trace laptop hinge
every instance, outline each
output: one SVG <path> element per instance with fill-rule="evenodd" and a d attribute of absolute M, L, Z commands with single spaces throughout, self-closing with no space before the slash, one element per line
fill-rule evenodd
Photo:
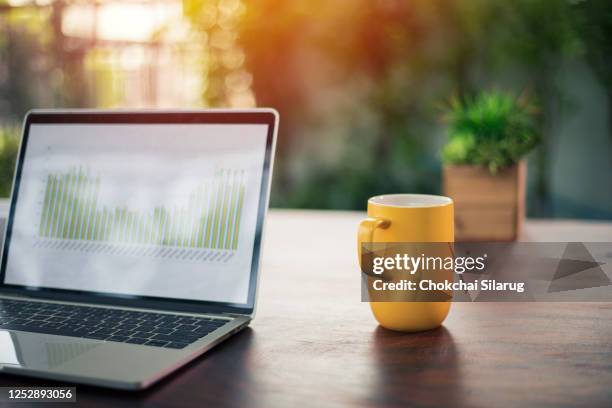
<path fill-rule="evenodd" d="M 249 315 L 244 314 L 232 313 L 227 313 L 225 312 L 221 314 L 224 316 L 233 317 L 235 318 L 238 317 L 244 317 Z"/>

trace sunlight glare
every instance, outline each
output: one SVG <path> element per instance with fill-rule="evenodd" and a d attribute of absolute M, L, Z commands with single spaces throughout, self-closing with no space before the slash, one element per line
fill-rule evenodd
<path fill-rule="evenodd" d="M 75 4 L 66 8 L 62 29 L 65 34 L 77 37 L 87 38 L 95 35 L 97 39 L 111 41 L 120 41 L 143 42 L 153 39 L 155 35 L 167 28 L 171 28 L 173 24 L 182 18 L 182 7 L 180 2 L 156 3 L 149 4 L 145 3 L 102 3 L 96 11 L 91 5 L 83 4 Z"/>

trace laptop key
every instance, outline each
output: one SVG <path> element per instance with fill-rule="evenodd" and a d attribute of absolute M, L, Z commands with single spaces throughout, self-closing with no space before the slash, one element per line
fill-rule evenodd
<path fill-rule="evenodd" d="M 100 329 L 95 332 L 96 335 L 102 335 L 109 336 L 113 335 L 116 331 L 117 330 L 107 329 Z"/>
<path fill-rule="evenodd" d="M 64 322 L 69 319 L 68 318 L 62 317 L 51 316 L 46 319 L 47 322 Z"/>
<path fill-rule="evenodd" d="M 118 325 L 117 328 L 124 330 L 135 330 L 139 327 L 137 325 L 131 324 L 126 324 L 122 323 Z"/>
<path fill-rule="evenodd" d="M 179 323 L 186 324 L 193 324 L 197 322 L 198 320 L 195 318 L 181 318 L 179 321 Z"/>
<path fill-rule="evenodd" d="M 183 339 L 184 341 L 188 341 L 192 342 L 204 336 L 205 334 L 190 332 L 180 331 L 176 331 L 171 334 L 172 338 L 176 340 L 177 339 Z"/>
<path fill-rule="evenodd" d="M 154 336 L 151 338 L 155 340 L 170 341 L 181 342 L 181 339 L 183 342 L 188 341 L 186 342 L 191 342 L 195 341 L 199 339 L 199 337 L 191 337 L 187 338 L 183 336 L 182 336 L 158 334 Z"/>
<path fill-rule="evenodd" d="M 216 330 L 216 328 L 200 327 L 191 332 L 192 333 L 193 333 L 201 335 L 205 335 L 210 333 Z"/>
<path fill-rule="evenodd" d="M 205 325 L 203 326 L 198 326 L 194 331 L 204 330 L 213 331 L 223 326 L 224 325 L 219 326 L 215 326 Z"/>
<path fill-rule="evenodd" d="M 114 336 L 122 336 L 127 338 L 134 334 L 134 332 L 129 330 L 126 330 L 120 329 L 115 331 Z"/>
<path fill-rule="evenodd" d="M 149 339 L 138 338 L 133 337 L 131 338 L 127 338 L 129 339 L 125 340 L 125 343 L 136 344 L 143 344 L 147 342 L 148 340 Z"/>
<path fill-rule="evenodd" d="M 42 311 L 35 314 L 35 317 L 40 319 L 45 320 L 48 318 L 53 316 L 52 312 L 48 312 Z"/>
<path fill-rule="evenodd" d="M 42 327 L 53 329 L 58 329 L 64 326 L 66 326 L 65 324 L 57 322 L 50 322 L 52 323 L 47 323 Z"/>
<path fill-rule="evenodd" d="M 161 316 L 155 319 L 155 322 L 160 323 L 166 322 L 167 323 L 176 321 L 178 318 L 174 316 L 170 315 L 163 315 L 165 316 Z"/>
<path fill-rule="evenodd" d="M 72 318 L 67 320 L 63 323 L 70 325 L 77 326 L 75 325 L 80 325 L 84 322 L 81 320 L 76 318 Z"/>
<path fill-rule="evenodd" d="M 193 325 L 181 324 L 177 327 L 176 326 L 176 330 L 185 331 L 191 331 L 195 329 L 197 327 Z"/>
<path fill-rule="evenodd" d="M 203 321 L 200 323 L 198 324 L 209 325 L 223 325 L 229 322 L 229 320 L 215 319 L 216 320 L 207 321 Z"/>
<path fill-rule="evenodd" d="M 126 336 L 115 335 L 111 336 L 106 339 L 107 341 L 120 342 L 125 342 L 130 337 Z"/>
<path fill-rule="evenodd" d="M 175 329 L 181 324 L 177 322 L 165 322 L 163 323 L 159 323 L 158 322 L 157 327 L 168 329 Z"/>
<path fill-rule="evenodd" d="M 64 328 L 56 329 L 52 329 L 47 332 L 47 334 L 51 334 L 64 336 L 73 337 L 78 337 L 79 335 L 80 334 L 73 329 L 69 327 L 62 327 Z"/>
<path fill-rule="evenodd" d="M 155 333 L 160 334 L 170 334 L 174 332 L 175 331 L 174 329 L 162 328 L 156 328 L 155 331 Z"/>
<path fill-rule="evenodd" d="M 15 319 L 10 323 L 17 325 L 22 325 L 26 323 L 27 321 L 27 319 L 19 318 Z"/>
<path fill-rule="evenodd" d="M 140 324 L 139 326 L 138 324 L 138 329 L 142 331 L 150 331 L 154 330 L 156 326 L 151 324 Z"/>
<path fill-rule="evenodd" d="M 182 349 L 189 345 L 189 343 L 175 342 L 171 342 L 164 346 L 163 346 L 164 348 L 181 349 Z"/>
<path fill-rule="evenodd" d="M 128 318 L 124 320 L 123 319 L 122 324 L 125 324 L 136 325 L 140 323 L 140 320 L 135 318 Z"/>
<path fill-rule="evenodd" d="M 154 340 L 150 340 L 143 344 L 145 345 L 159 347 L 163 347 L 170 342 L 166 341 Z"/>
<path fill-rule="evenodd" d="M 72 315 L 71 314 L 61 313 L 55 313 L 48 319 L 55 318 L 68 319 L 72 317 Z"/>
<path fill-rule="evenodd" d="M 79 326 L 74 328 L 73 327 L 73 332 L 76 334 L 82 335 L 90 332 L 91 330 L 87 327 L 83 326 Z"/>
<path fill-rule="evenodd" d="M 155 334 L 156 333 L 144 331 L 135 331 L 132 336 L 135 337 L 145 338 L 149 338 Z"/>
<path fill-rule="evenodd" d="M 40 320 L 29 320 L 27 324 L 31 326 L 40 326 L 47 323 L 46 321 Z"/>

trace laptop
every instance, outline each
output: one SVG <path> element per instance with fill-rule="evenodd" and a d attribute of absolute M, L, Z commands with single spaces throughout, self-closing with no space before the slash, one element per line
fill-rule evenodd
<path fill-rule="evenodd" d="M 121 389 L 144 389 L 245 327 L 254 316 L 264 222 L 268 201 L 278 116 L 271 108 L 246 110 L 154 111 L 106 111 L 84 110 L 32 111 L 26 115 L 18 158 L 0 268 L 0 372 Z"/>

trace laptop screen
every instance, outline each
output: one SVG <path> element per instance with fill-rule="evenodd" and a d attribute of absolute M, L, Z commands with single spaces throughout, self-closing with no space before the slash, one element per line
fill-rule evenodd
<path fill-rule="evenodd" d="M 204 123 L 133 123 L 31 123 L 22 162 L 19 187 L 5 265 L 4 283 L 34 288 L 62 289 L 110 294 L 245 304 L 248 300 L 253 254 L 257 229 L 264 165 L 269 128 L 268 124 Z"/>

